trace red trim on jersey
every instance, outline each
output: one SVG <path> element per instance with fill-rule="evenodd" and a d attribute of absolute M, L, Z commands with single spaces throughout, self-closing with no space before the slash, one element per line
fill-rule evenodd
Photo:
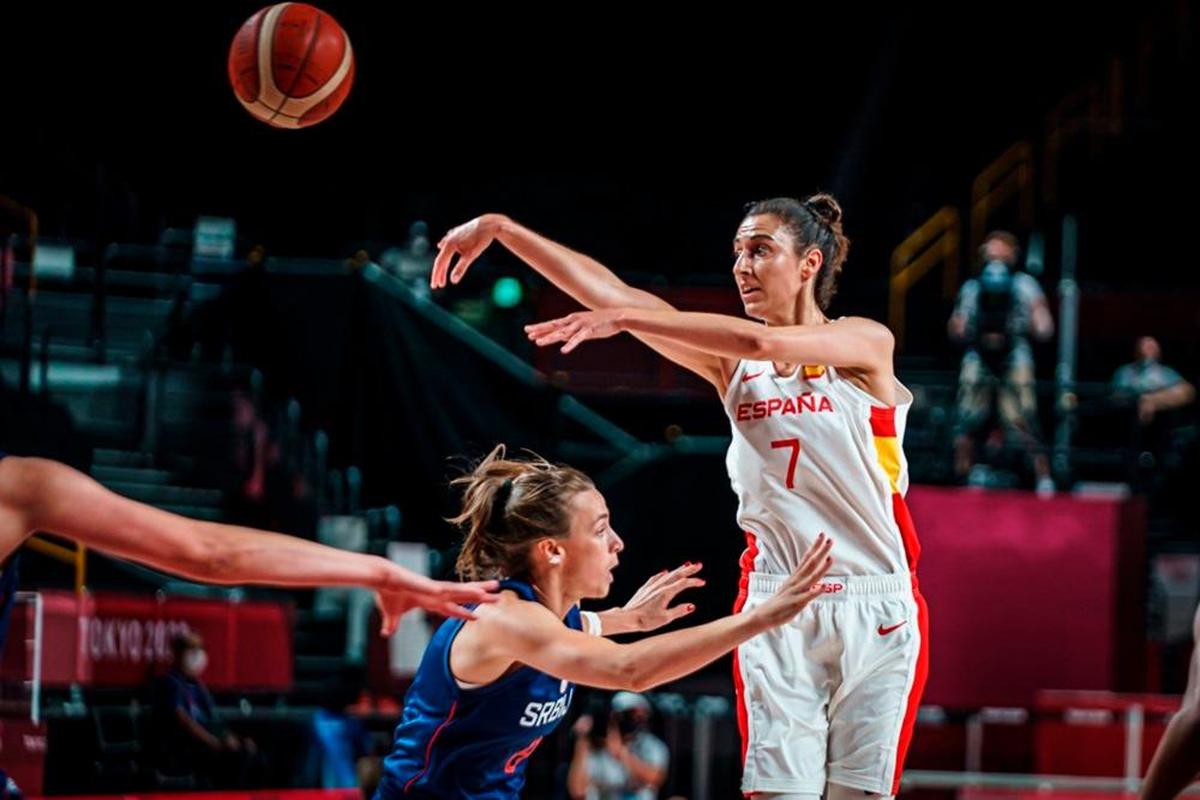
<path fill-rule="evenodd" d="M 894 797 L 899 791 L 904 762 L 913 737 L 917 713 L 928 675 L 928 609 L 917 583 L 916 571 L 921 549 L 912 517 L 902 494 L 894 492 L 892 496 L 893 515 L 901 536 L 906 562 L 912 577 L 913 596 L 917 609 L 917 622 L 920 638 L 920 647 L 914 672 L 913 682 L 906 703 L 906 707 L 896 751 L 896 764 L 891 793 Z M 871 406 L 870 422 L 873 434 L 878 438 L 896 438 L 895 408 Z"/>
<path fill-rule="evenodd" d="M 733 676 L 735 688 L 736 714 L 741 743 L 741 756 L 743 767 L 745 767 L 749 736 L 748 723 L 748 712 L 746 702 L 745 689 L 741 674 L 740 666 L 739 649 L 735 648 L 733 652 Z M 739 583 L 739 591 L 732 612 L 736 614 L 741 612 L 748 598 L 750 575 L 754 568 L 759 551 L 755 535 L 749 532 L 745 532 L 747 547 L 743 552 L 739 561 L 741 572 Z"/>
<path fill-rule="evenodd" d="M 739 561 L 741 572 L 739 583 L 739 593 L 745 593 L 748 591 L 750 573 L 754 571 L 757 558 L 759 554 L 759 550 L 755 534 L 746 531 L 745 535 L 747 546 L 741 555 Z"/>
<path fill-rule="evenodd" d="M 412 777 L 405 785 L 403 791 L 407 794 L 412 785 L 428 771 L 430 765 L 432 749 L 437 738 L 453 719 L 456 711 L 457 700 L 452 705 L 445 720 L 435 731 L 431 737 L 427 745 L 425 757 L 425 763 L 421 771 Z"/>
<path fill-rule="evenodd" d="M 897 433 L 895 425 L 895 407 L 886 407 L 872 406 L 870 409 L 870 421 L 873 435 L 883 437 L 896 437 Z"/>
<path fill-rule="evenodd" d="M 920 638 L 920 646 L 912 684 L 907 701 L 898 741 L 895 772 L 891 792 L 894 797 L 899 791 L 904 761 L 911 743 L 918 709 L 928 675 L 928 609 L 917 583 L 916 572 L 921 550 L 914 523 L 903 496 L 896 491 L 892 496 L 893 513 L 902 541 L 907 565 L 912 576 L 913 595 L 917 610 L 917 621 Z M 895 408 L 872 406 L 870 420 L 873 434 L 878 437 L 896 437 Z"/>
<path fill-rule="evenodd" d="M 897 758 L 891 793 L 894 797 L 899 791 L 903 766 L 913 735 L 917 713 L 928 675 L 928 612 L 926 603 L 918 588 L 916 576 L 912 578 L 914 599 L 917 607 L 917 620 L 921 641 L 913 682 L 910 690 L 897 748 Z"/>
<path fill-rule="evenodd" d="M 733 672 L 735 691 L 737 726 L 739 731 L 741 763 L 745 769 L 748 747 L 748 713 L 746 705 L 745 689 L 740 670 L 740 659 L 738 650 L 736 647 L 733 652 Z M 740 613 L 745 600 L 744 595 L 739 595 L 738 600 L 734 607 L 734 613 Z"/>
<path fill-rule="evenodd" d="M 505 774 L 509 775 L 514 774 L 519 766 L 532 755 L 544 738 L 540 736 L 532 741 L 529 745 L 510 756 L 506 761 L 504 769 Z"/>
<path fill-rule="evenodd" d="M 893 493 L 892 500 L 894 517 L 901 535 L 907 563 L 910 572 L 915 575 L 921 552 L 921 548 L 913 521 L 903 496 L 898 493 Z"/>

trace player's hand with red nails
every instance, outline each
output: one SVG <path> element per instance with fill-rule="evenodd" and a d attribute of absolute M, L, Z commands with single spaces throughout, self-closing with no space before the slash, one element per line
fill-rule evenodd
<path fill-rule="evenodd" d="M 831 552 L 832 540 L 822 533 L 804 555 L 797 569 L 790 575 L 777 592 L 750 612 L 759 615 L 767 626 L 774 627 L 790 621 L 810 602 L 825 590 L 820 583 L 832 564 Z"/>
<path fill-rule="evenodd" d="M 695 611 L 695 605 L 690 603 L 671 606 L 678 594 L 687 589 L 704 586 L 706 581 L 696 576 L 702 568 L 703 564 L 687 562 L 673 570 L 665 570 L 647 580 L 621 609 L 631 617 L 637 630 L 643 632 L 655 630 Z"/>

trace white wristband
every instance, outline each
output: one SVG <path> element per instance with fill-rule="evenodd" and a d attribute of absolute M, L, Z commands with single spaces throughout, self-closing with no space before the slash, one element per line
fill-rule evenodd
<path fill-rule="evenodd" d="M 581 610 L 580 613 L 584 628 L 584 631 L 590 635 L 597 636 L 602 635 L 602 629 L 603 625 L 597 613 L 589 611 L 585 611 Z"/>

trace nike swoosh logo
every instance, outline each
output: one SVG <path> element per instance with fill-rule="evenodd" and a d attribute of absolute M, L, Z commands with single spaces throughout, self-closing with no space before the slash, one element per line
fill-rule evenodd
<path fill-rule="evenodd" d="M 885 636 L 896 630 L 906 624 L 907 620 L 905 620 L 895 625 L 888 627 L 881 625 L 878 627 L 877 631 L 880 636 Z"/>
<path fill-rule="evenodd" d="M 742 382 L 744 383 L 754 379 L 758 377 L 763 374 L 765 370 L 750 374 L 744 374 L 742 377 Z"/>

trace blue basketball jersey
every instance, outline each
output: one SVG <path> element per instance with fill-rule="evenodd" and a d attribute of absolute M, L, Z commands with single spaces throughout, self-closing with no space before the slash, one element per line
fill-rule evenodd
<path fill-rule="evenodd" d="M 478 689 L 460 689 L 449 667 L 450 647 L 466 620 L 452 618 L 442 624 L 431 639 L 405 701 L 392 752 L 386 758 L 376 800 L 471 798 L 475 800 L 505 800 L 518 797 L 525 780 L 526 762 L 545 736 L 551 733 L 566 715 L 575 685 L 526 666 Z M 500 589 L 513 591 L 525 601 L 537 602 L 531 585 L 518 581 L 502 580 Z M 568 627 L 582 631 L 579 609 L 573 606 L 563 620 Z"/>

